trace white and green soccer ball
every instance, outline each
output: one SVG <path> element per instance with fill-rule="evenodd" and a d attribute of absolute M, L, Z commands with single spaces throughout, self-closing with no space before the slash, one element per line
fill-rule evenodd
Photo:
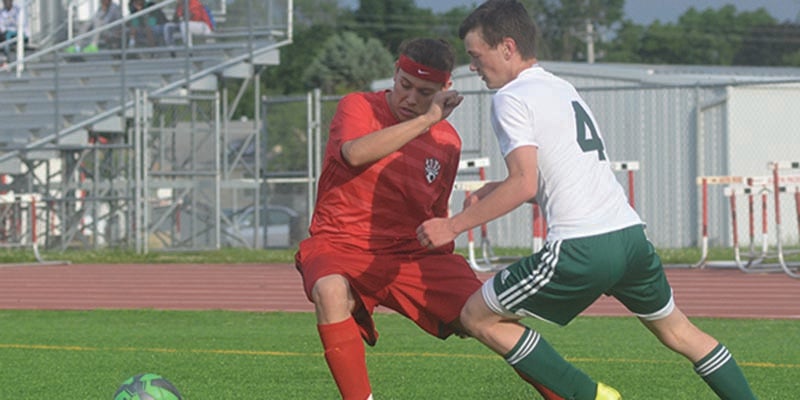
<path fill-rule="evenodd" d="M 114 395 L 113 400 L 183 400 L 180 394 L 173 384 L 163 377 L 157 374 L 151 373 L 143 373 L 132 377 L 123 382 Z"/>

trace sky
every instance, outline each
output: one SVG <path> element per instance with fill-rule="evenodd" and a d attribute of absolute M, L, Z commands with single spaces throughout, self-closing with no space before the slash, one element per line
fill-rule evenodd
<path fill-rule="evenodd" d="M 625 0 L 625 17 L 632 19 L 635 23 L 647 25 L 653 22 L 657 19 L 664 23 L 673 22 L 691 6 L 700 11 L 711 8 L 716 10 L 727 4 L 732 4 L 740 11 L 753 11 L 761 7 L 765 8 L 778 22 L 791 21 L 796 21 L 800 15 L 800 0 Z M 414 0 L 419 8 L 429 8 L 436 12 L 446 11 L 458 6 L 473 6 L 483 1 L 477 0 Z M 354 8 L 358 5 L 358 0 L 340 0 L 340 4 Z"/>

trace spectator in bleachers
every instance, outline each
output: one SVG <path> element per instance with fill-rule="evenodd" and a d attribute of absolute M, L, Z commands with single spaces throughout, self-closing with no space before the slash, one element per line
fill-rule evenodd
<path fill-rule="evenodd" d="M 197 34 L 209 34 L 215 29 L 210 10 L 199 0 L 188 0 L 188 24 L 183 23 L 183 9 L 185 4 L 184 0 L 178 0 L 176 9 L 173 17 L 173 21 L 166 24 L 164 28 L 164 40 L 167 45 L 175 45 L 174 38 L 176 30 L 180 30 L 182 39 L 185 43 L 190 40 L 187 34 L 187 25 L 188 25 L 188 34 L 192 35 Z"/>
<path fill-rule="evenodd" d="M 120 6 L 111 0 L 101 0 L 100 5 L 93 18 L 82 25 L 79 34 L 84 34 L 92 30 L 97 30 L 122 18 L 122 14 Z M 86 53 L 92 53 L 97 52 L 100 46 L 107 48 L 115 48 L 120 47 L 121 33 L 121 28 L 117 27 L 112 29 L 106 30 L 93 35 L 90 43 L 83 48 L 82 52 Z M 70 53 L 81 52 L 81 47 L 79 44 L 66 49 Z"/>
<path fill-rule="evenodd" d="M 20 16 L 21 10 L 17 5 L 13 4 L 13 0 L 3 0 L 3 6 L 0 10 L 0 42 L 3 42 L 3 51 L 6 60 L 9 60 L 12 47 L 15 47 L 16 41 L 12 40 L 17 37 L 19 29 L 23 31 L 23 42 L 27 43 L 29 35 L 26 23 L 20 29 Z"/>
<path fill-rule="evenodd" d="M 142 46 L 147 46 L 152 47 L 161 44 L 165 25 L 168 21 L 161 8 L 148 13 L 130 20 L 129 47 Z M 131 14 L 137 13 L 154 5 L 152 1 L 138 0 L 131 0 L 129 6 L 129 10 Z"/>

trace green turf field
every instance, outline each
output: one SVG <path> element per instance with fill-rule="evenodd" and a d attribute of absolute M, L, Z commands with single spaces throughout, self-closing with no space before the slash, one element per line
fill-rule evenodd
<path fill-rule="evenodd" d="M 0 399 L 110 399 L 119 384 L 130 376 L 143 372 L 160 373 L 175 384 L 187 400 L 272 399 L 335 399 L 339 397 L 323 360 L 312 313 L 254 313 L 215 311 L 205 312 L 138 310 L 128 311 L 99 310 L 95 311 L 0 311 Z M 503 361 L 473 340 L 453 338 L 443 341 L 428 336 L 397 314 L 377 314 L 376 319 L 381 336 L 377 346 L 366 351 L 376 399 L 526 399 L 538 397 Z M 626 399 L 714 399 L 713 394 L 693 372 L 689 363 L 661 346 L 634 318 L 581 317 L 564 329 L 529 319 L 561 353 L 593 376 L 618 388 Z M 724 342 L 731 349 L 761 399 L 796 399 L 800 377 L 800 320 L 752 320 L 694 319 L 699 326 Z"/>

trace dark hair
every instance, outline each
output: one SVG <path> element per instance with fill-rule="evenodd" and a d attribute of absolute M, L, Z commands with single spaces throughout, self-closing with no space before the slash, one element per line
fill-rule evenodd
<path fill-rule="evenodd" d="M 482 38 L 489 46 L 493 48 L 500 44 L 504 38 L 509 37 L 515 41 L 519 52 L 524 59 L 536 58 L 536 26 L 523 5 L 515 0 L 488 0 L 466 17 L 459 27 L 459 37 L 463 40 L 468 32 L 479 29 Z"/>
<path fill-rule="evenodd" d="M 420 38 L 408 39 L 399 44 L 398 53 L 406 56 L 418 63 L 443 71 L 451 72 L 455 63 L 455 51 L 450 43 L 442 39 Z"/>

